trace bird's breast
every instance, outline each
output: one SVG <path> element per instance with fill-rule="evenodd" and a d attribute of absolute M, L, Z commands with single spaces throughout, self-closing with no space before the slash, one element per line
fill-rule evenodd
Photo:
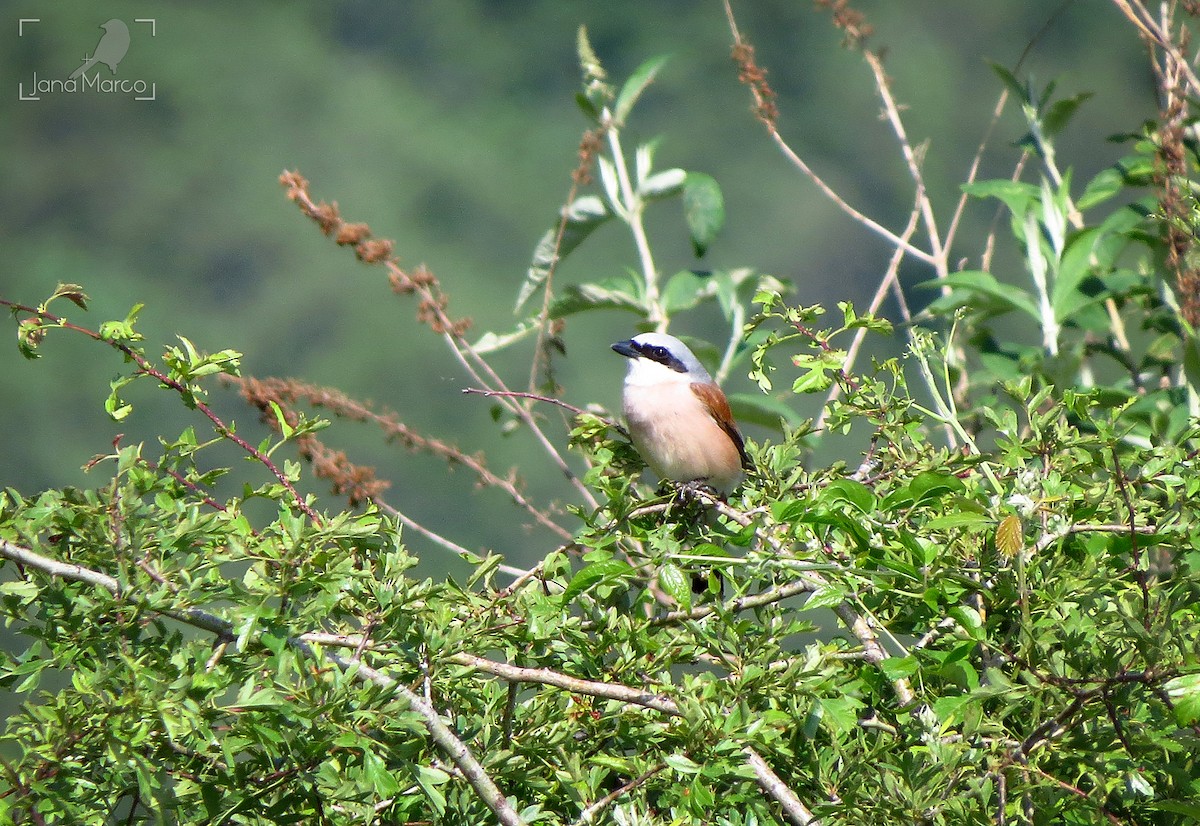
<path fill-rule="evenodd" d="M 634 446 L 653 472 L 664 478 L 680 481 L 704 480 L 720 491 L 727 492 L 741 479 L 741 457 L 737 447 L 685 381 L 656 385 L 625 385 L 623 399 L 623 410 Z"/>

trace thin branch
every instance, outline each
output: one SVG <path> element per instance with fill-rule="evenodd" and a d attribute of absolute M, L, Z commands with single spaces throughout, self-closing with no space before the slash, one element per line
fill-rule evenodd
<path fill-rule="evenodd" d="M 818 175 L 789 145 L 779 132 L 773 116 L 765 116 L 766 112 L 774 112 L 774 104 L 766 98 L 764 91 L 769 89 L 764 82 L 747 82 L 755 99 L 759 118 L 767 128 L 769 136 L 788 160 L 804 175 L 836 206 L 855 221 L 895 246 L 902 248 L 911 255 L 936 269 L 938 265 L 937 256 L 917 247 L 852 206 Z M 729 0 L 723 0 L 726 16 L 734 42 L 735 59 L 740 59 L 742 79 L 749 77 L 762 78 L 762 70 L 752 65 L 752 50 L 739 32 Z"/>
<path fill-rule="evenodd" d="M 898 106 L 891 92 L 890 84 L 879 56 L 865 48 L 863 54 L 874 76 L 875 84 L 882 101 L 886 118 L 891 125 L 898 141 L 907 167 L 916 189 L 916 199 L 930 244 L 932 261 L 930 262 L 940 280 L 948 275 L 947 251 L 941 240 L 931 201 L 928 196 L 919 159 L 908 138 Z M 943 295 L 950 291 L 943 285 Z"/>
<path fill-rule="evenodd" d="M 967 185 L 974 183 L 981 167 L 983 156 L 1003 113 L 1009 95 L 1008 88 L 1003 88 L 993 110 L 991 120 L 978 146 L 970 166 L 966 181 Z M 946 252 L 951 248 L 967 204 L 972 197 L 965 191 L 960 194 L 946 234 Z"/>
<path fill-rule="evenodd" d="M 770 137 L 792 164 L 815 184 L 820 191 L 840 209 L 855 221 L 892 244 L 921 261 L 936 268 L 938 264 L 937 257 L 916 246 L 856 209 L 843 199 L 834 189 L 815 173 L 799 155 L 791 148 L 777 131 L 770 131 Z"/>
<path fill-rule="evenodd" d="M 1160 529 L 1154 525 L 1106 524 L 1095 524 L 1082 523 L 1070 525 L 1053 533 L 1043 536 L 1034 546 L 1034 555 L 1039 555 L 1051 546 L 1067 536 L 1075 534 L 1094 533 L 1153 534 L 1158 533 Z"/>
<path fill-rule="evenodd" d="M 589 412 L 555 397 L 529 392 L 501 390 L 495 390 L 484 388 L 469 387 L 462 389 L 462 393 L 468 395 L 479 395 L 489 398 L 493 397 L 504 398 L 521 398 L 548 403 L 562 408 L 579 417 Z M 616 422 L 605 422 L 617 428 Z"/>
<path fill-rule="evenodd" d="M 290 408 L 302 400 L 315 407 L 331 410 L 336 416 L 376 425 L 388 440 L 396 440 L 413 450 L 424 451 L 443 459 L 452 466 L 462 465 L 475 473 L 481 486 L 499 489 L 543 526 L 564 539 L 571 539 L 571 533 L 555 522 L 525 497 L 517 486 L 515 476 L 503 477 L 496 474 L 487 466 L 481 454 L 473 455 L 437 438 L 422 435 L 401 421 L 396 413 L 390 410 L 377 411 L 370 404 L 358 401 L 340 391 L 293 379 L 271 378 L 262 379 L 242 378 L 234 382 L 240 389 L 242 396 L 262 411 L 264 421 L 276 431 L 280 426 L 272 403 L 282 408 L 289 425 L 295 426 L 295 412 Z M 352 479 L 342 486 L 352 490 L 361 489 L 367 493 L 365 499 L 378 500 L 371 485 Z"/>
<path fill-rule="evenodd" d="M 428 703 L 401 683 L 364 663 L 330 652 L 317 653 L 310 645 L 298 636 L 288 637 L 288 644 L 312 660 L 328 660 L 340 669 L 354 674 L 355 679 L 373 684 L 390 691 L 421 716 L 432 740 L 455 764 L 479 797 L 505 826 L 521 826 L 525 823 L 468 748 L 442 720 L 437 711 Z M 123 590 L 117 580 L 105 574 L 79 566 L 60 562 L 0 539 L 0 556 L 55 577 L 87 583 L 104 589 L 121 599 L 137 604 L 224 639 L 236 637 L 234 626 L 229 622 L 201 609 L 165 609 L 147 603 L 144 597 L 131 590 Z"/>
<path fill-rule="evenodd" d="M 683 716 L 679 706 L 670 698 L 641 689 L 622 685 L 575 678 L 550 669 L 521 667 L 488 659 L 464 652 L 449 656 L 451 661 L 492 675 L 508 681 L 525 682 L 552 686 L 571 692 L 643 707 L 672 716 Z"/>
<path fill-rule="evenodd" d="M 562 207 L 543 288 L 542 304 L 538 317 L 538 332 L 530 371 L 529 388 L 532 392 L 538 385 L 537 375 L 544 359 L 546 364 L 548 381 L 553 382 L 547 339 L 551 326 L 550 314 L 553 296 L 553 281 L 561 258 L 560 253 L 563 238 L 569 222 L 570 210 L 576 199 L 580 186 L 591 182 L 591 171 L 601 138 L 597 130 L 588 130 L 581 138 L 579 148 L 579 162 L 571 176 L 572 182 L 565 203 Z"/>
<path fill-rule="evenodd" d="M 667 763 L 659 763 L 638 777 L 627 782 L 587 807 L 583 810 L 572 826 L 581 826 L 595 822 L 596 817 L 605 809 L 618 799 L 644 784 L 667 767 Z"/>
<path fill-rule="evenodd" d="M 899 283 L 899 269 L 905 254 L 905 248 L 898 246 L 893 250 L 886 272 L 869 304 L 868 315 L 875 315 L 880 308 L 888 292 L 893 290 L 899 294 L 905 322 L 911 320 L 906 305 L 903 301 L 902 289 Z M 867 327 L 860 327 L 855 333 L 842 364 L 841 372 L 847 375 L 851 374 L 859 351 L 868 332 Z M 814 430 L 823 430 L 831 404 L 839 398 L 843 387 L 842 381 L 835 381 L 821 408 L 821 412 L 814 426 Z M 915 233 L 921 213 L 920 203 L 923 198 L 923 187 L 918 186 L 918 198 L 912 209 L 902 237 L 907 241 Z"/>
<path fill-rule="evenodd" d="M 748 759 L 748 763 L 754 771 L 759 786 L 780 804 L 787 819 L 795 826 L 818 826 L 819 822 L 790 787 L 786 785 L 759 754 L 752 747 L 747 747 L 744 751 Z"/>
<path fill-rule="evenodd" d="M 605 129 L 605 135 L 609 143 L 613 166 L 616 172 L 623 209 L 621 217 L 630 229 L 638 255 L 644 283 L 644 300 L 649 310 L 647 320 L 659 332 L 665 332 L 669 319 L 660 301 L 659 275 L 644 227 L 643 216 L 644 203 L 640 195 L 635 192 L 621 144 L 618 125 L 611 120 L 611 113 L 605 108 L 602 117 L 602 124 Z"/>
<path fill-rule="evenodd" d="M 370 239 L 370 229 L 362 224 L 348 224 L 342 220 L 336 204 L 314 202 L 308 190 L 309 182 L 297 172 L 286 171 L 280 175 L 280 183 L 287 188 L 287 196 L 328 235 L 334 235 L 340 245 L 353 245 L 358 258 L 365 263 L 384 265 L 394 290 L 401 293 L 417 293 L 421 299 L 418 317 L 443 338 L 451 352 L 473 381 L 492 389 L 507 390 L 506 384 L 466 338 L 467 323 L 453 320 L 445 311 L 446 297 L 437 287 L 437 279 L 423 267 L 412 274 L 404 271 L 391 253 L 392 242 Z M 525 405 L 505 398 L 502 404 L 526 425 L 552 461 L 574 487 L 590 508 L 597 508 L 598 504 L 591 492 L 571 469 L 557 448 Z"/>
<path fill-rule="evenodd" d="M 1119 10 L 1135 25 L 1144 36 L 1164 51 L 1186 76 L 1193 96 L 1200 94 L 1200 82 L 1187 57 L 1180 52 L 1169 35 L 1155 20 L 1152 14 L 1139 3 L 1132 3 L 1127 0 L 1112 0 Z"/>
<path fill-rule="evenodd" d="M 417 532 L 442 548 L 463 557 L 478 556 L 474 552 L 448 538 L 417 522 L 407 515 L 380 498 L 376 497 L 372 501 L 381 511 L 397 519 L 406 527 Z M 508 575 L 520 577 L 526 574 L 527 570 L 501 563 L 496 569 Z"/>
<path fill-rule="evenodd" d="M 752 595 L 729 600 L 721 609 L 723 613 L 732 614 L 782 601 L 791 597 L 815 591 L 818 586 L 807 578 L 786 585 L 776 586 Z M 716 606 L 711 604 L 703 604 L 688 610 L 676 610 L 650 620 L 650 624 L 654 626 L 667 625 L 704 618 L 716 612 Z"/>
<path fill-rule="evenodd" d="M 495 661 L 463 652 L 451 656 L 449 660 L 509 681 L 550 685 L 574 693 L 612 700 L 651 709 L 672 716 L 682 716 L 682 711 L 675 702 L 666 697 L 624 685 L 579 679 L 546 668 L 525 668 Z M 751 747 L 747 746 L 744 752 L 761 788 L 782 806 L 790 822 L 804 826 L 816 823 L 812 814 L 798 797 L 774 772 L 760 755 Z M 588 822 L 581 817 L 580 822 Z"/>
<path fill-rule="evenodd" d="M 207 505 L 212 508 L 224 512 L 228 511 L 226 507 L 212 498 L 208 493 L 197 484 L 171 468 L 163 466 L 151 460 L 143 459 L 147 466 L 153 471 L 165 473 L 173 478 L 179 483 L 190 490 Z"/>
<path fill-rule="evenodd" d="M 1114 826 L 1120 826 L 1124 822 L 1101 803 L 1096 803 L 1089 794 L 1078 787 L 1051 775 L 1044 770 L 1036 766 L 1025 766 L 1030 770 L 1064 790 L 1078 797 L 1095 805 L 1098 812 L 1105 817 L 1108 822 Z"/>
<path fill-rule="evenodd" d="M 49 312 L 0 298 L 0 305 L 44 319 L 57 327 L 74 331 L 94 340 L 111 346 L 137 365 L 139 372 L 150 377 L 179 394 L 211 421 L 216 434 L 231 441 L 270 471 L 286 490 L 297 507 L 315 524 L 321 526 L 324 520 L 307 503 L 284 473 L 263 453 L 234 432 L 224 421 L 187 386 L 154 367 L 142 353 L 122 341 L 103 337 L 100 333 L 70 322 L 64 318 Z"/>

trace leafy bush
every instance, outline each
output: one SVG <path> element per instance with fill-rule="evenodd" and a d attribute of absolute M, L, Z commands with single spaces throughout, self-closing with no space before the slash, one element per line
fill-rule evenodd
<path fill-rule="evenodd" d="M 22 354 L 34 358 L 45 335 L 75 333 L 117 350 L 128 365 L 104 405 L 115 420 L 131 413 L 126 386 L 147 378 L 199 415 L 214 437 L 188 430 L 155 446 L 119 444 L 89 464 L 112 480 L 93 489 L 0 494 L 0 553 L 10 564 L 0 603 L 23 648 L 0 659 L 0 684 L 27 701 L 5 727 L 2 807 L 13 822 L 341 822 L 896 823 L 1187 823 L 1200 816 L 1200 615 L 1196 374 L 1191 171 L 1196 163 L 1181 102 L 1198 90 L 1180 58 L 1181 30 L 1119 3 L 1144 31 L 1156 31 L 1164 118 L 1135 137 L 1133 154 L 1073 193 L 1070 171 L 1060 171 L 1051 139 L 1083 99 L 1056 100 L 999 71 L 1030 124 L 1018 170 L 1040 180 L 968 181 L 959 209 L 999 198 L 1032 287 L 990 267 L 995 238 L 980 240 L 978 267 L 950 271 L 959 221 L 938 225 L 879 55 L 865 45 L 866 22 L 843 3 L 824 3 L 872 73 L 915 185 L 912 218 L 898 233 L 873 221 L 831 191 L 778 133 L 771 87 L 730 14 L 736 64 L 772 141 L 853 217 L 892 242 L 895 252 L 868 313 L 844 303 L 830 328 L 820 308 L 789 305 L 784 283 L 749 269 L 664 276 L 655 265 L 642 215 L 662 201 L 679 198 L 697 255 L 715 241 L 725 213 L 717 181 L 699 172 L 653 169 L 653 143 L 626 152 L 628 118 L 664 61 L 650 60 L 616 89 L 581 31 L 582 109 L 590 124 L 561 221 L 542 238 L 519 294 L 517 327 L 471 340 L 431 272 L 401 269 L 389 243 L 313 196 L 298 172 L 283 174 L 288 197 L 326 233 L 419 302 L 418 319 L 443 339 L 507 426 L 530 428 L 578 496 L 568 524 L 472 457 L 339 393 L 293 380 L 244 378 L 236 352 L 201 353 L 183 338 L 155 361 L 143 346 L 133 312 L 93 330 L 63 316 L 61 306 L 87 307 L 82 288 L 66 284 L 37 307 L 3 300 L 14 312 Z M 613 419 L 557 400 L 551 372 L 560 324 L 577 313 L 619 308 L 656 330 L 704 303 L 718 307 L 729 328 L 725 344 L 699 351 L 720 379 L 744 369 L 763 392 L 734 398 L 739 418 L 774 426 L 774 436 L 749 445 L 756 470 L 728 501 L 695 487 L 650 487 L 639 481 L 640 462 Z M 559 540 L 529 571 L 433 537 L 472 565 L 466 582 L 417 580 L 403 534 L 428 531 L 386 503 L 381 479 L 325 444 L 305 405 L 377 424 L 385 435 L 466 466 Z M 638 266 L 611 282 L 556 285 L 563 259 L 607 221 L 629 229 Z M 276 434 L 252 445 L 205 400 L 214 377 L 235 383 Z M 877 312 L 889 293 L 900 302 L 904 353 L 859 365 L 865 335 L 893 332 Z M 532 388 L 513 391 L 490 366 L 491 353 L 533 340 Z M 915 315 L 897 278 L 906 257 L 928 266 L 938 295 Z M 570 409 L 577 467 L 538 410 L 549 403 Z M 350 504 L 330 507 L 298 489 L 304 467 L 291 450 Z M 816 442 L 862 451 L 861 464 L 807 467 Z M 212 448 L 231 442 L 253 462 L 236 471 L 211 466 Z M 815 422 L 794 413 L 794 394 L 824 394 Z M 241 492 L 218 499 L 214 484 L 229 474 Z M 1033 340 L 1008 322 L 1024 314 Z"/>

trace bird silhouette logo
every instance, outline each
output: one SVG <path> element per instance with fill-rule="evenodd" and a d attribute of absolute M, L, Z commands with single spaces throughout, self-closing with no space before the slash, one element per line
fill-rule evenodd
<path fill-rule="evenodd" d="M 74 80 L 93 68 L 98 63 L 103 63 L 109 67 L 111 73 L 115 74 L 118 65 L 127 53 L 130 43 L 130 33 L 127 25 L 119 19 L 110 19 L 99 27 L 105 32 L 101 37 L 91 56 L 85 58 L 81 66 L 70 75 L 69 79 Z"/>

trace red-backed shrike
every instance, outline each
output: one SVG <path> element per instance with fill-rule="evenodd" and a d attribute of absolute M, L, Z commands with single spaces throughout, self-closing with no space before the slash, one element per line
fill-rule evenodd
<path fill-rule="evenodd" d="M 743 440 L 732 417 L 726 396 L 687 346 L 674 336 L 651 332 L 612 345 L 613 350 L 629 359 L 627 374 L 624 383 L 622 407 L 633 445 L 652 470 L 662 478 L 682 482 L 702 482 L 727 495 L 743 477 L 743 468 L 750 467 Z"/>

